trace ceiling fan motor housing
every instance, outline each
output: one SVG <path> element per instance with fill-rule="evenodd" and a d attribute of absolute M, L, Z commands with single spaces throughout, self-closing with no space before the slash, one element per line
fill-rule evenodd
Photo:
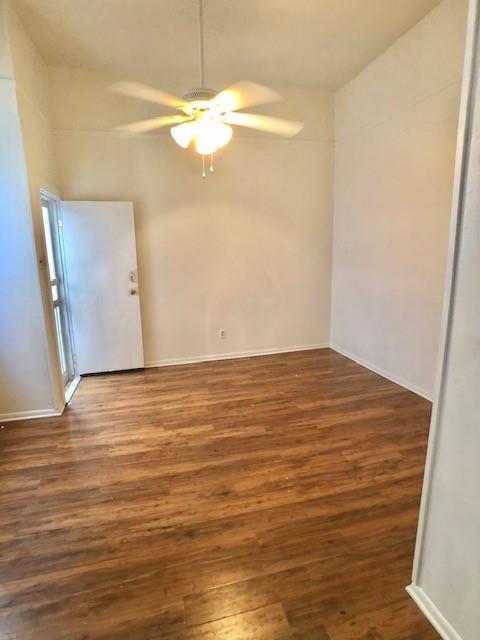
<path fill-rule="evenodd" d="M 216 95 L 217 95 L 218 91 L 206 88 L 193 88 L 188 91 L 183 97 L 186 102 L 203 101 L 207 101 L 211 99 Z"/>

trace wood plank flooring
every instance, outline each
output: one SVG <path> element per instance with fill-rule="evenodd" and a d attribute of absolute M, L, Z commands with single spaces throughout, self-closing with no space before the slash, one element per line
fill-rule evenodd
<path fill-rule="evenodd" d="M 439 638 L 404 591 L 410 576 L 431 404 L 330 350 L 319 350 L 84 378 L 63 417 L 6 424 L 0 432 L 0 639 L 7 640 L 432 640 Z"/>

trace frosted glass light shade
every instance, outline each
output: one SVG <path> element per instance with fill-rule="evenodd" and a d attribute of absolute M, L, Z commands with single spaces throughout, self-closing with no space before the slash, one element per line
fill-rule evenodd
<path fill-rule="evenodd" d="M 187 148 L 191 142 L 195 134 L 196 124 L 193 122 L 186 122 L 171 128 L 170 132 L 173 138 L 178 145 L 184 148 Z"/>
<path fill-rule="evenodd" d="M 171 128 L 170 133 L 177 144 L 186 149 L 194 138 L 196 151 L 200 154 L 207 155 L 214 153 L 220 147 L 224 146 L 230 141 L 233 132 L 230 126 L 222 122 L 212 119 L 210 116 L 206 115 L 191 122 L 186 122 Z"/>
<path fill-rule="evenodd" d="M 203 155 L 214 153 L 219 148 L 226 145 L 230 140 L 232 136 L 232 129 L 230 126 L 219 121 L 205 118 L 199 121 L 197 127 L 195 134 L 196 151 Z"/>

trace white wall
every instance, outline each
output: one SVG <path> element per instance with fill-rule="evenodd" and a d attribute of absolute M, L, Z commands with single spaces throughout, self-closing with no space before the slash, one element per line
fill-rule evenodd
<path fill-rule="evenodd" d="M 42 187 L 47 188 L 54 192 L 58 192 L 55 157 L 54 158 L 50 112 L 47 68 L 15 13 L 11 10 L 9 28 L 12 59 L 26 155 L 30 180 L 36 180 Z M 38 201 L 38 193 L 34 194 Z"/>
<path fill-rule="evenodd" d="M 62 409 L 64 402 L 64 392 L 55 337 L 50 299 L 45 271 L 46 263 L 40 194 L 40 190 L 44 189 L 58 197 L 60 196 L 53 142 L 53 134 L 50 111 L 48 71 L 45 64 L 17 16 L 10 3 L 9 20 L 10 43 L 23 143 L 27 169 L 34 236 L 38 261 L 44 266 L 40 271 L 40 283 L 42 292 L 43 316 L 39 320 L 45 327 L 50 374 L 49 379 L 49 396 L 53 394 L 54 400 L 53 407 L 44 403 L 47 409 Z"/>
<path fill-rule="evenodd" d="M 453 284 L 446 332 L 444 364 L 436 399 L 429 445 L 429 450 L 413 581 L 410 591 L 419 604 L 425 609 L 444 637 L 453 640 L 478 640 L 480 625 L 480 469 L 479 462 L 480 440 L 480 286 L 480 110 L 479 31 L 478 18 L 472 24 L 476 32 L 475 54 L 477 59 L 473 92 L 473 126 L 465 166 L 465 188 L 459 179 L 460 203 L 458 223 L 458 242 L 452 244 L 457 256 L 453 268 Z M 458 164 L 460 170 L 462 154 L 460 149 Z"/>
<path fill-rule="evenodd" d="M 281 350 L 329 343 L 333 158 L 333 95 L 323 92 L 282 88 L 288 102 L 269 111 L 306 120 L 306 127 L 297 139 L 287 140 L 236 131 L 232 143 L 217 157 L 215 174 L 202 180 L 200 156 L 178 147 L 166 132 L 124 138 L 111 130 L 114 125 L 154 114 L 156 107 L 105 93 L 110 79 L 85 71 L 57 68 L 51 70 L 56 152 L 61 174 L 61 186 L 64 199 L 95 200 L 130 200 L 134 202 L 145 353 L 146 364 L 167 362 L 254 351 Z M 218 329 L 226 328 L 227 340 L 218 338 Z"/>
<path fill-rule="evenodd" d="M 26 163 L 21 128 L 15 78 L 16 65 L 17 25 L 15 16 L 6 2 L 0 2 L 0 44 L 1 50 L 0 69 L 1 73 L 0 84 L 1 95 L 0 102 L 0 256 L 1 265 L 0 296 L 2 303 L 0 326 L 0 418 L 4 419 L 54 411 L 56 405 L 48 356 L 48 350 L 34 240 Z"/>
<path fill-rule="evenodd" d="M 466 0 L 445 0 L 341 90 L 336 94 L 333 280 L 332 311 L 332 343 L 334 347 L 375 370 L 428 397 L 432 394 L 438 345 L 448 239 L 454 162 L 466 19 Z"/>

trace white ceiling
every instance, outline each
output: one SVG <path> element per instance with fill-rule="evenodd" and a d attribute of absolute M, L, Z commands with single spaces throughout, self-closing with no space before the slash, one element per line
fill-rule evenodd
<path fill-rule="evenodd" d="M 342 86 L 436 5 L 440 0 L 204 0 L 206 85 L 218 88 L 239 79 L 247 79 L 267 84 L 303 86 L 335 90 Z M 14 4 L 25 26 L 47 63 L 99 70 L 121 78 L 144 81 L 166 89 L 184 90 L 198 84 L 198 0 L 15 0 Z"/>

